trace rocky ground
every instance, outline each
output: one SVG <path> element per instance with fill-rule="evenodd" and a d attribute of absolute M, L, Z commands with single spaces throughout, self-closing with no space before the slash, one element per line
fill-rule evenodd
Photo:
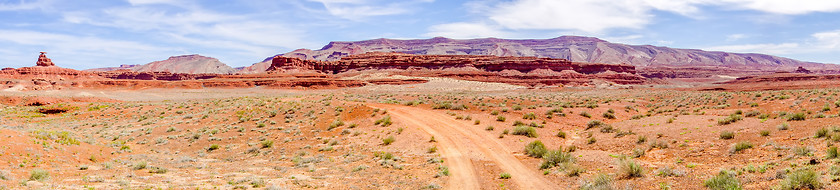
<path fill-rule="evenodd" d="M 41 91 L 0 91 L 0 148 L 0 182 L 7 189 L 141 189 L 145 188 L 206 189 L 324 189 L 562 189 L 610 187 L 621 189 L 699 189 L 729 185 L 752 189 L 815 187 L 833 189 L 840 174 L 835 143 L 840 142 L 840 126 L 835 126 L 840 108 L 839 90 L 831 88 L 726 92 L 659 89 L 585 89 L 563 88 L 531 89 L 510 85 L 425 77 L 428 83 L 403 85 L 375 85 L 353 88 L 318 90 L 286 90 L 259 88 L 218 89 L 99 89 L 75 88 Z"/>

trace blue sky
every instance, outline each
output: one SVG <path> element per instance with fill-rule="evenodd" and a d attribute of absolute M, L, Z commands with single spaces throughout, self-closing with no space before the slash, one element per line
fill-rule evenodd
<path fill-rule="evenodd" d="M 141 64 L 164 59 L 174 55 L 197 54 L 214 57 L 234 67 L 247 66 L 273 55 L 301 48 L 318 49 L 332 41 L 352 41 L 381 38 L 413 39 L 440 36 L 459 39 L 489 37 L 520 39 L 541 39 L 567 35 L 593 36 L 613 42 L 748 53 L 763 53 L 809 61 L 840 64 L 840 1 L 828 0 L 521 0 L 405 0 L 397 1 L 375 0 L 146 0 L 0 0 L 0 67 L 33 66 L 39 51 L 46 51 L 56 64 L 63 67 L 82 69 L 133 64 Z"/>

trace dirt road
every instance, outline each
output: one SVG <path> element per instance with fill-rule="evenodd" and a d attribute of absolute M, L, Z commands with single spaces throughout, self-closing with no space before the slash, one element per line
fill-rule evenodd
<path fill-rule="evenodd" d="M 429 110 L 406 106 L 382 104 L 376 104 L 371 107 L 386 109 L 398 121 L 406 122 L 408 127 L 416 126 L 434 136 L 445 159 L 451 174 L 451 179 L 447 186 L 448 189 L 479 189 L 482 183 L 471 160 L 484 158 L 495 163 L 505 172 L 511 174 L 513 182 L 521 189 L 559 189 L 559 187 L 546 180 L 538 171 L 536 166 L 526 166 L 519 161 L 506 146 L 494 136 L 486 134 L 481 128 L 469 126 L 445 114 Z"/>

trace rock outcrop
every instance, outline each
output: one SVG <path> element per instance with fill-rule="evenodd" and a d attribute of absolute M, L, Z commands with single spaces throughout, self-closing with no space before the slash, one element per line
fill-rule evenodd
<path fill-rule="evenodd" d="M 44 67 L 51 66 L 55 66 L 55 64 L 50 59 L 46 57 L 46 52 L 40 52 L 40 55 L 36 63 L 36 66 L 40 66 Z"/>
<path fill-rule="evenodd" d="M 592 79 L 602 79 L 621 84 L 639 84 L 645 82 L 645 78 L 635 74 L 635 67 L 631 65 L 618 64 L 576 63 L 563 59 L 528 57 L 504 57 L 480 55 L 416 55 L 401 53 L 385 53 L 375 52 L 362 54 L 346 56 L 336 61 L 321 61 L 279 56 L 274 57 L 267 72 L 278 73 L 318 72 L 328 74 L 338 74 L 355 71 L 374 70 L 383 70 L 410 76 L 434 76 L 493 82 L 499 82 L 528 85 L 581 84 L 586 83 Z"/>
<path fill-rule="evenodd" d="M 281 55 L 305 60 L 336 61 L 348 56 L 370 52 L 396 52 L 420 55 L 482 55 L 528 57 L 553 58 L 565 59 L 574 62 L 581 62 L 615 64 L 627 64 L 636 66 L 640 68 L 649 67 L 681 67 L 716 66 L 736 69 L 783 70 L 789 71 L 801 66 L 805 66 L 813 70 L 837 70 L 840 66 L 829 64 L 806 62 L 768 55 L 747 53 L 734 53 L 688 49 L 680 49 L 647 45 L 631 45 L 612 43 L 597 38 L 574 36 L 563 36 L 558 38 L 546 39 L 535 39 L 513 40 L 492 38 L 459 40 L 439 37 L 430 39 L 406 40 L 380 39 L 349 42 L 332 42 L 319 50 L 299 49 Z"/>

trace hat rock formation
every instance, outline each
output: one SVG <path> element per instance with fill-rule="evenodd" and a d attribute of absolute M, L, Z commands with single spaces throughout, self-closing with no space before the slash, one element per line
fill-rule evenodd
<path fill-rule="evenodd" d="M 37 62 L 36 61 L 36 66 L 45 66 L 43 67 L 51 66 L 55 66 L 55 64 L 50 59 L 46 57 L 46 52 L 40 52 L 40 55 Z"/>

